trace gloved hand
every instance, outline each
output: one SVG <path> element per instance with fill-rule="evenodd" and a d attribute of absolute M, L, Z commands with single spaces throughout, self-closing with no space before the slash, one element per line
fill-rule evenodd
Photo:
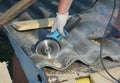
<path fill-rule="evenodd" d="M 52 28 L 51 32 L 53 32 L 58 29 L 59 33 L 63 36 L 65 36 L 64 29 L 64 27 L 68 19 L 68 15 L 69 17 L 68 13 L 68 12 L 64 14 L 61 14 L 57 13 L 57 15 L 53 25 Z"/>

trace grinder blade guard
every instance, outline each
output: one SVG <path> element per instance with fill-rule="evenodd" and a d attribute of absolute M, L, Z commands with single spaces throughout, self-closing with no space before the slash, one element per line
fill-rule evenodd
<path fill-rule="evenodd" d="M 61 47 L 60 41 L 67 36 L 68 36 L 68 34 L 71 30 L 72 32 L 72 30 L 75 26 L 79 24 L 80 20 L 81 19 L 79 15 L 75 15 L 75 16 L 70 17 L 67 22 L 64 29 L 64 32 L 66 36 L 62 36 L 59 32 L 58 30 L 54 31 L 54 32 L 47 35 L 45 39 L 45 40 L 39 42 L 36 46 L 35 52 L 39 55 L 41 55 L 49 59 L 53 58 L 57 58 L 59 51 L 60 53 Z"/>

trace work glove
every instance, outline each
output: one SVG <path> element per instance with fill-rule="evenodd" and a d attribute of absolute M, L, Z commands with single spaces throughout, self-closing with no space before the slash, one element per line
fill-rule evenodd
<path fill-rule="evenodd" d="M 58 30 L 59 32 L 62 36 L 65 36 L 64 29 L 64 27 L 68 19 L 68 15 L 69 17 L 68 12 L 64 14 L 55 13 L 57 14 L 57 15 L 51 30 L 51 32 L 55 32 L 53 31 Z"/>

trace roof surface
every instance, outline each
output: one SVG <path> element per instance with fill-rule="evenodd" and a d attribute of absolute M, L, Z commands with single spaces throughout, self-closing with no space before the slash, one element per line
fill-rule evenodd
<path fill-rule="evenodd" d="M 77 60 L 81 61 L 86 64 L 88 65 L 92 65 L 96 63 L 95 62 L 99 60 L 99 46 L 94 44 L 90 41 L 88 39 L 90 35 L 91 34 L 95 32 L 96 32 L 96 38 L 100 37 L 99 38 L 103 36 L 104 29 L 108 22 L 113 8 L 113 0 L 105 0 L 107 1 L 102 0 L 98 0 L 98 1 L 94 7 L 87 12 L 83 14 L 81 14 L 81 18 L 83 19 L 83 22 L 74 30 L 73 31 L 67 39 L 66 37 L 66 42 L 62 44 L 64 45 L 63 50 L 60 56 L 56 59 L 52 59 L 52 61 L 56 61 L 52 63 L 50 61 L 46 59 L 42 56 L 41 55 L 37 55 L 34 50 L 35 49 L 35 45 L 37 42 L 42 40 L 49 32 L 48 30 L 44 29 L 40 29 L 29 31 L 20 32 L 15 30 L 12 26 L 11 28 L 11 22 L 5 26 L 5 30 L 12 36 L 19 45 L 26 53 L 29 57 L 30 56 L 33 61 L 38 68 L 43 68 L 41 67 L 49 66 L 56 69 L 61 70 L 66 68 L 70 65 Z M 38 19 L 51 17 L 55 17 L 57 9 L 58 1 L 60 0 L 36 0 L 38 1 L 25 10 L 12 21 L 17 21 L 33 19 Z M 108 56 L 114 60 L 119 61 L 120 59 L 120 53 L 119 49 L 120 49 L 119 45 L 114 42 L 109 38 L 104 42 L 104 46 L 105 45 L 103 53 L 104 54 L 103 58 L 104 57 Z M 74 0 L 70 10 L 70 15 L 73 15 L 78 14 L 82 11 L 87 9 L 91 7 L 91 4 L 95 1 L 85 0 Z M 18 1 L 19 0 L 4 0 L 3 4 L 0 5 L 2 9 L 0 10 L 4 11 L 10 7 Z M 74 48 L 70 47 L 69 44 L 71 44 Z M 83 47 L 81 49 L 81 42 Z M 87 36 L 87 40 L 86 38 Z M 109 46 L 108 44 L 109 42 Z"/>

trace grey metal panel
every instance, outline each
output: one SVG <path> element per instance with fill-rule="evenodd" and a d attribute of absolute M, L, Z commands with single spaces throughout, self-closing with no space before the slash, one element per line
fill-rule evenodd
<path fill-rule="evenodd" d="M 33 62 L 30 58 L 31 57 L 28 57 L 25 53 L 20 47 L 17 43 L 8 32 L 7 35 L 10 41 L 17 56 L 22 67 L 29 82 L 29 83 L 47 83 L 47 81 L 43 70 L 41 69 L 38 70 L 35 66 Z M 38 75 L 40 75 L 42 79 L 42 82 L 39 81 L 38 79 Z"/>
<path fill-rule="evenodd" d="M 64 46 L 63 47 L 60 53 L 59 52 L 59 57 L 56 59 L 51 59 L 52 62 L 50 63 L 49 59 L 43 58 L 43 56 L 39 55 L 34 52 L 36 42 L 37 44 L 39 40 L 40 42 L 48 32 L 46 29 L 39 29 L 28 31 L 21 32 L 17 31 L 12 27 L 11 26 L 10 22 L 5 28 L 7 31 L 19 45 L 22 50 L 30 57 L 36 66 L 36 67 L 40 68 L 44 67 L 49 66 L 56 69 L 64 69 L 71 65 L 71 63 L 76 62 L 74 61 L 79 60 L 88 65 L 92 65 L 99 60 L 99 46 L 94 44 L 87 39 L 92 35 L 89 35 L 95 32 L 95 37 L 91 36 L 94 38 L 99 38 L 103 37 L 103 33 L 109 20 L 109 18 L 111 14 L 113 7 L 113 0 L 109 0 L 103 1 L 105 0 L 99 0 L 95 6 L 88 12 L 81 14 L 82 22 L 79 23 L 81 24 L 75 27 L 75 29 L 68 35 L 70 36 L 65 39 L 66 41 L 60 46 Z M 110 55 L 107 55 L 112 58 L 114 59 L 112 60 L 119 60 L 120 56 L 112 56 L 116 53 L 112 52 L 114 53 Z M 109 51 L 107 50 L 106 49 L 104 53 L 105 55 L 109 54 Z M 120 47 L 117 45 L 118 48 L 116 49 L 120 49 Z M 120 54 L 118 50 L 117 54 Z M 20 17 L 17 18 L 19 22 L 19 19 Z M 80 45 L 82 45 L 82 49 L 81 47 Z M 86 49 L 87 47 L 88 49 L 88 50 Z M 108 3 L 109 1 L 109 5 Z M 54 61 L 54 65 L 53 63 Z M 105 11 L 107 12 L 104 12 Z"/>

